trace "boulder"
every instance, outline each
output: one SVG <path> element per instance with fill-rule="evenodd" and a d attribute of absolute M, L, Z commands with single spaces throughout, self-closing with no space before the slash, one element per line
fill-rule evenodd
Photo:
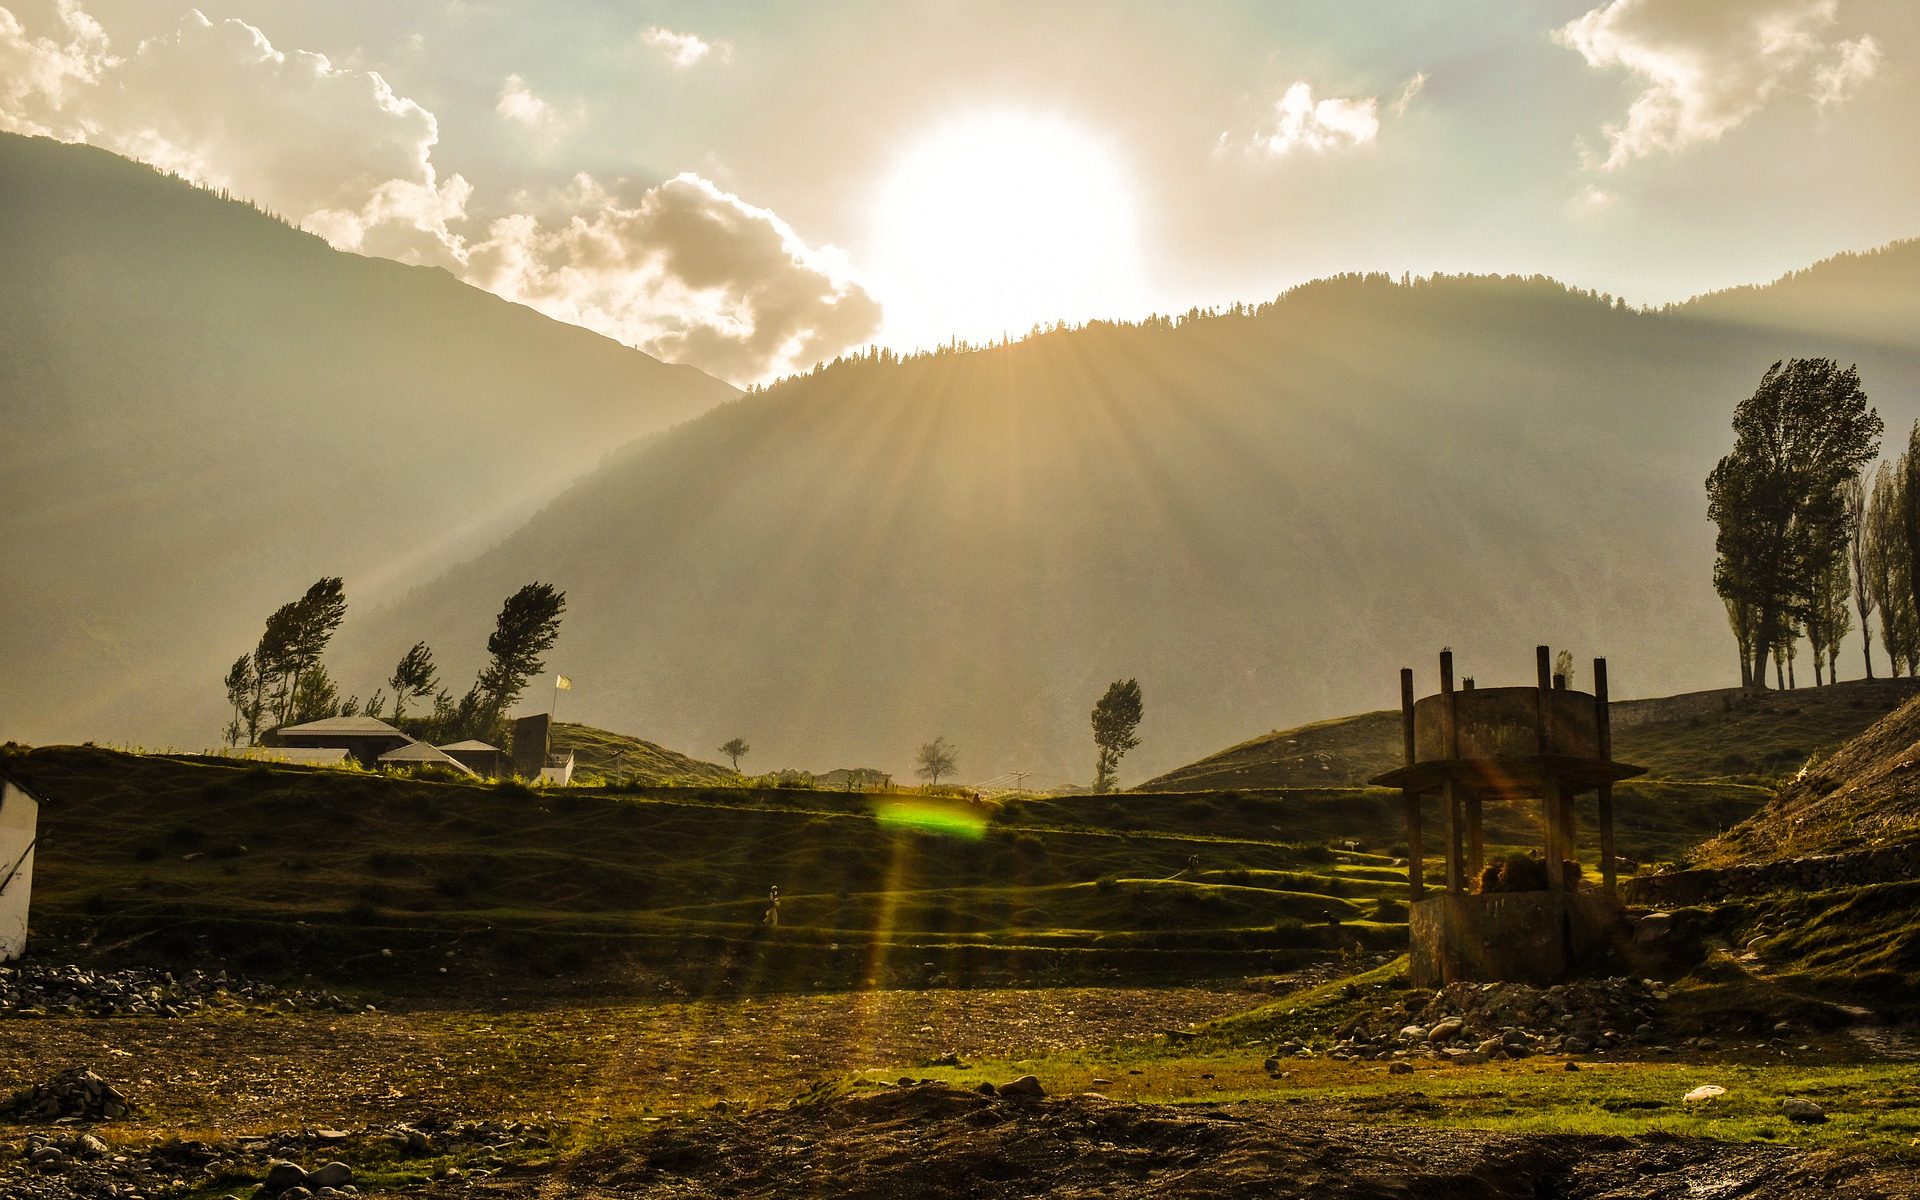
<path fill-rule="evenodd" d="M 1045 1096 L 1045 1091 L 1036 1077 L 1030 1074 L 998 1086 L 997 1093 L 1000 1097 L 1017 1101 L 1037 1101 Z"/>
<path fill-rule="evenodd" d="M 1789 1121 L 1808 1124 L 1823 1123 L 1829 1120 L 1825 1110 L 1815 1102 L 1800 1097 L 1789 1097 L 1782 1101 L 1780 1107 L 1783 1114 Z"/>

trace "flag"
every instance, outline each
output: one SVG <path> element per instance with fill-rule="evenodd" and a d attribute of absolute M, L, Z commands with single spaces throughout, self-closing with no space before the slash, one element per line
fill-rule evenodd
<path fill-rule="evenodd" d="M 555 686 L 557 690 L 571 690 L 572 684 L 571 680 L 565 675 L 557 675 Z"/>

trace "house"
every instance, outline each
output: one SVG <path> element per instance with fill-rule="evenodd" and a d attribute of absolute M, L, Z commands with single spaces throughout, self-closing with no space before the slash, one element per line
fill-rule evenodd
<path fill-rule="evenodd" d="M 546 765 L 540 771 L 537 782 L 544 785 L 567 786 L 571 783 L 575 765 L 575 758 L 572 749 L 558 753 L 550 753 L 547 757 Z"/>
<path fill-rule="evenodd" d="M 495 777 L 502 774 L 505 756 L 501 749 L 476 739 L 469 739 L 437 748 L 479 776 Z"/>
<path fill-rule="evenodd" d="M 413 739 L 393 726 L 376 718 L 355 716 L 329 718 L 271 730 L 263 740 L 271 747 L 344 749 L 364 766 L 373 767 L 384 753 L 412 744 Z"/>
<path fill-rule="evenodd" d="M 415 741 L 380 755 L 377 760 L 378 766 L 390 768 L 396 767 L 441 766 L 453 771 L 471 776 L 475 774 L 473 770 L 454 757 L 424 742 Z"/>
<path fill-rule="evenodd" d="M 27 942 L 29 907 L 37 833 L 38 801 L 33 795 L 10 779 L 0 777 L 0 964 L 18 958 L 24 951 Z"/>

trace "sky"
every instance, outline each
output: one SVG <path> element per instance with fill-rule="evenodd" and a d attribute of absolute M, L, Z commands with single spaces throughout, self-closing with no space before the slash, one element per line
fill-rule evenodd
<path fill-rule="evenodd" d="M 480 287 L 742 385 L 766 381 L 867 343 L 907 348 L 1021 335 L 1034 325 L 1259 301 L 1306 280 L 1343 271 L 1540 273 L 1646 305 L 1775 276 L 1838 252 L 1920 235 L 1920 5 L 1908 0 L 1335 0 L 1320 3 L 938 0 L 699 3 L 326 0 L 0 0 L 0 129 L 92 143 L 255 199 L 343 249 L 441 267 Z"/>

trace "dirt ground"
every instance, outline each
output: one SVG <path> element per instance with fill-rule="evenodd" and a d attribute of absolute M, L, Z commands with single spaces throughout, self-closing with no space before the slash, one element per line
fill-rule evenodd
<path fill-rule="evenodd" d="M 819 1106 L 669 1128 L 542 1167 L 510 1168 L 484 1179 L 437 1182 L 422 1195 L 514 1200 L 562 1196 L 584 1200 L 620 1197 L 834 1197 L 893 1200 L 921 1197 L 1238 1197 L 1385 1200 L 1396 1197 L 1621 1200 L 1783 1200 L 1814 1195 L 1852 1198 L 1920 1196 L 1913 1179 L 1862 1159 L 1773 1147 L 1659 1136 L 1630 1138 L 1518 1135 L 1299 1119 L 1275 1107 L 1249 1103 L 1225 1107 L 1134 1105 L 1091 1095 L 1023 1104 L 937 1085 L 895 1089 Z"/>
<path fill-rule="evenodd" d="M 0 1019 L 0 1098 L 74 1065 L 91 1067 L 123 1088 L 143 1109 L 138 1120 L 116 1124 L 117 1133 L 132 1137 L 190 1130 L 209 1136 L 282 1129 L 305 1122 L 351 1125 L 446 1115 L 573 1121 L 640 1111 L 705 1108 L 718 1100 L 783 1103 L 818 1078 L 885 1064 L 929 1062 L 946 1054 L 1021 1058 L 1183 1027 L 1260 1003 L 1267 995 L 1227 988 L 888 991 L 483 1012 L 433 1010 L 347 1014 L 211 1014 L 171 1019 Z M 0 1142 L 22 1133 L 0 1121 Z"/>

